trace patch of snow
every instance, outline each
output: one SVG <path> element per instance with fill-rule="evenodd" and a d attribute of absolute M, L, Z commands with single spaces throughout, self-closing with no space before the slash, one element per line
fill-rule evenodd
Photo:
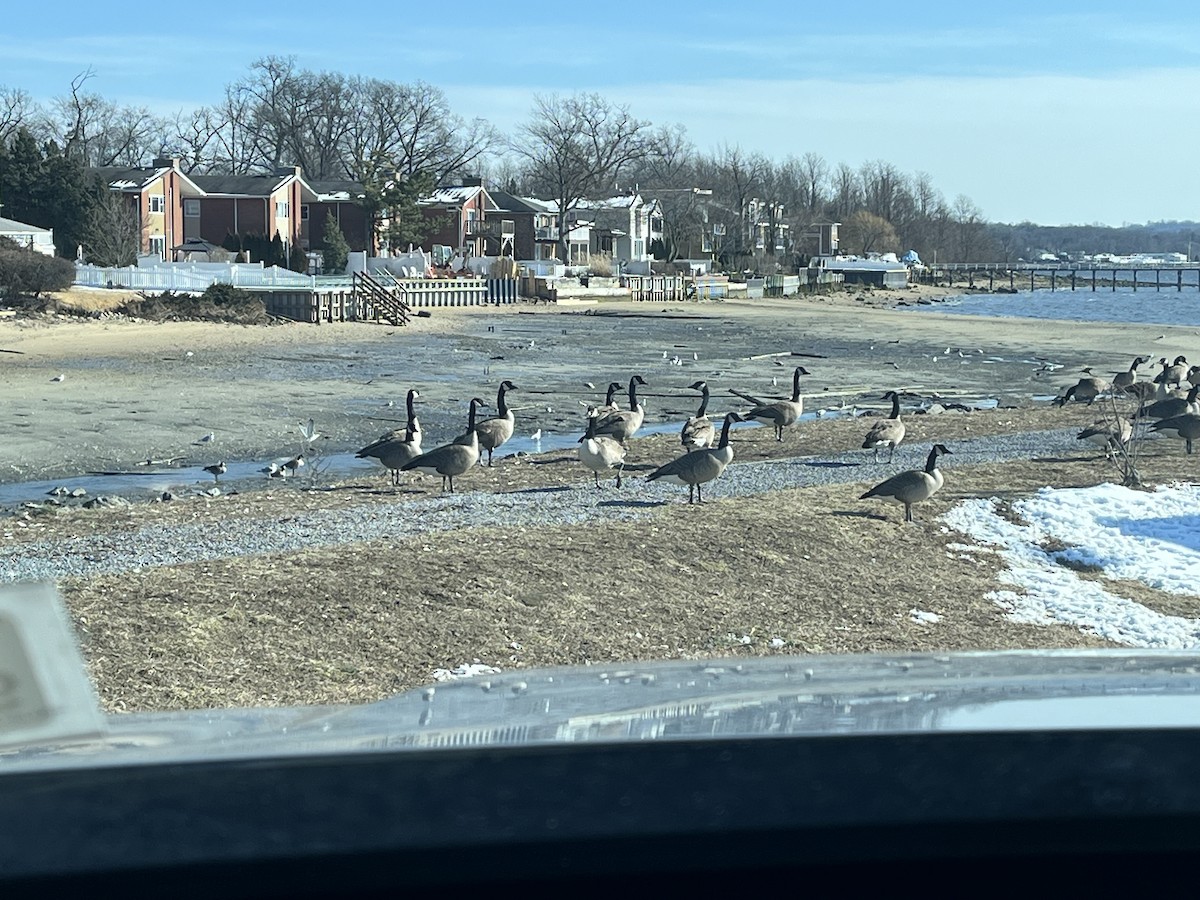
<path fill-rule="evenodd" d="M 1012 505 L 1025 524 L 1019 526 L 998 514 L 996 500 L 968 500 L 953 508 L 943 519 L 949 526 L 995 548 L 1007 567 L 1001 578 L 1017 590 L 996 592 L 990 598 L 1005 610 L 1010 620 L 1037 625 L 1063 623 L 1127 646 L 1169 649 L 1200 649 L 1200 620 L 1164 615 L 1110 591 L 1098 581 L 1084 578 L 1063 564 L 1063 560 L 1099 570 L 1108 578 L 1135 581 L 1168 593 L 1200 596 L 1200 485 L 1163 486 L 1150 493 L 1108 484 L 1082 489 L 1041 489 L 1036 496 Z M 1050 553 L 1041 546 L 1049 539 L 1067 546 L 1065 550 Z"/>
<path fill-rule="evenodd" d="M 915 608 L 910 610 L 909 616 L 911 620 L 919 624 L 934 624 L 941 621 L 941 616 L 935 613 L 919 610 Z"/>
<path fill-rule="evenodd" d="M 485 675 L 501 674 L 502 670 L 482 663 L 477 659 L 472 663 L 464 663 L 449 669 L 437 668 L 433 674 L 434 680 L 441 682 L 453 681 Z"/>

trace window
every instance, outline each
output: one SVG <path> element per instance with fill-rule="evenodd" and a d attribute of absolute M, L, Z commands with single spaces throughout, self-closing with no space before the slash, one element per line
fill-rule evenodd
<path fill-rule="evenodd" d="M 196 218 L 200 217 L 200 201 L 197 199 L 185 199 L 183 202 L 183 208 L 185 217 Z"/>
<path fill-rule="evenodd" d="M 161 258 L 165 258 L 166 252 L 166 240 L 164 236 L 151 236 L 149 239 L 149 254 L 156 255 Z"/>
<path fill-rule="evenodd" d="M 285 201 L 281 202 L 276 202 L 275 207 L 275 218 L 287 218 L 290 214 L 290 204 Z"/>
<path fill-rule="evenodd" d="M 165 200 L 164 195 L 158 194 L 152 194 L 148 196 L 149 206 L 149 213 L 163 213 L 165 210 Z"/>
<path fill-rule="evenodd" d="M 300 217 L 302 222 L 306 222 L 309 221 L 310 212 L 310 208 L 308 204 L 302 204 L 300 210 Z"/>

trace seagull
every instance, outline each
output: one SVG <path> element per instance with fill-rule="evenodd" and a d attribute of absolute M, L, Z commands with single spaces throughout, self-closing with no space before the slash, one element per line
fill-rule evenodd
<path fill-rule="evenodd" d="M 204 467 L 205 472 L 213 475 L 215 483 L 219 483 L 219 477 L 227 472 L 227 467 L 225 461 L 221 461 L 216 464 Z"/>
<path fill-rule="evenodd" d="M 50 379 L 51 382 L 61 382 L 65 381 L 65 374 L 58 374 Z"/>
<path fill-rule="evenodd" d="M 531 439 L 535 442 L 540 442 L 542 435 L 542 430 L 538 429 L 531 435 Z"/>
<path fill-rule="evenodd" d="M 194 352 L 189 350 L 187 351 L 186 351 L 184 355 L 186 359 L 190 359 L 194 356 Z"/>
<path fill-rule="evenodd" d="M 213 432 L 209 432 L 197 440 L 192 443 L 195 445 L 207 444 L 215 440 L 215 435 Z"/>

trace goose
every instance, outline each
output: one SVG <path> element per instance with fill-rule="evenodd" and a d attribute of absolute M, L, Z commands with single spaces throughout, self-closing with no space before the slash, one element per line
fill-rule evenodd
<path fill-rule="evenodd" d="M 1200 438 L 1200 415 L 1193 412 L 1183 414 L 1160 420 L 1151 424 L 1150 430 L 1171 433 L 1185 441 L 1185 451 L 1189 456 L 1193 451 L 1193 443 L 1196 438 Z"/>
<path fill-rule="evenodd" d="M 715 429 L 706 412 L 710 397 L 710 391 L 706 382 L 702 380 L 695 382 L 688 387 L 692 390 L 700 390 L 702 394 L 701 402 L 696 415 L 687 419 L 681 431 L 681 443 L 689 453 L 694 449 L 702 449 L 710 447 L 716 436 Z"/>
<path fill-rule="evenodd" d="M 943 486 L 944 476 L 937 467 L 938 456 L 952 453 L 943 444 L 935 444 L 930 451 L 924 470 L 907 470 L 889 478 L 862 494 L 858 499 L 877 498 L 893 499 L 903 504 L 905 508 L 904 522 L 914 522 L 911 508 L 914 504 L 928 499 Z"/>
<path fill-rule="evenodd" d="M 392 486 L 398 486 L 400 482 L 400 473 L 404 464 L 421 455 L 421 433 L 407 428 L 399 432 L 391 432 L 356 453 L 356 458 L 376 458 L 390 473 Z"/>
<path fill-rule="evenodd" d="M 281 470 L 286 478 L 289 475 L 295 475 L 299 468 L 303 467 L 306 463 L 304 454 L 300 454 L 288 460 L 281 465 Z"/>
<path fill-rule="evenodd" d="M 487 466 L 491 468 L 493 452 L 513 436 L 515 425 L 515 415 L 506 402 L 506 391 L 518 389 L 510 380 L 504 380 L 499 387 L 497 397 L 497 409 L 498 415 L 478 423 L 475 427 L 481 449 L 487 450 Z"/>
<path fill-rule="evenodd" d="M 418 471 L 430 475 L 440 475 L 442 479 L 442 491 L 453 493 L 453 477 L 469 472 L 478 462 L 480 452 L 478 434 L 475 428 L 477 407 L 486 405 L 480 398 L 474 398 L 470 401 L 468 425 L 466 432 L 452 443 L 440 446 L 409 461 L 401 466 L 401 471 Z"/>
<path fill-rule="evenodd" d="M 1115 374 L 1112 380 L 1112 387 L 1117 390 L 1126 391 L 1133 386 L 1137 379 L 1137 368 L 1142 364 L 1149 361 L 1149 357 L 1142 357 L 1140 356 L 1135 358 L 1127 371 L 1122 372 Z"/>
<path fill-rule="evenodd" d="M 625 447 L 613 437 L 595 434 L 596 420 L 594 417 L 588 420 L 587 433 L 579 439 L 580 446 L 578 452 L 579 458 L 587 468 L 593 471 L 597 489 L 600 489 L 599 472 L 616 469 L 616 487 L 620 488 L 622 484 L 622 470 L 627 451 Z"/>
<path fill-rule="evenodd" d="M 1099 395 L 1108 389 L 1109 385 L 1105 380 L 1092 374 L 1091 367 L 1086 367 L 1082 370 L 1086 375 L 1075 384 L 1068 388 L 1065 394 L 1057 398 L 1053 401 L 1055 405 L 1061 407 L 1073 399 L 1078 402 L 1085 402 L 1091 406 Z"/>
<path fill-rule="evenodd" d="M 1166 419 L 1190 413 L 1196 414 L 1200 412 L 1200 384 L 1191 388 L 1185 397 L 1173 396 L 1168 396 L 1140 408 L 1137 414 L 1139 418 Z"/>
<path fill-rule="evenodd" d="M 892 411 L 888 418 L 878 421 L 871 427 L 862 445 L 862 449 L 874 449 L 874 461 L 878 463 L 878 452 L 881 446 L 889 446 L 889 456 L 888 463 L 892 462 L 895 448 L 903 441 L 906 431 L 906 427 L 900 416 L 900 397 L 895 391 L 887 391 L 881 399 L 890 399 L 892 403 Z"/>
<path fill-rule="evenodd" d="M 630 409 L 606 413 L 601 413 L 595 426 L 596 434 L 610 435 L 625 444 L 642 426 L 645 415 L 645 408 L 637 402 L 636 390 L 639 385 L 648 384 L 640 375 L 634 375 L 629 382 L 628 390 Z"/>
<path fill-rule="evenodd" d="M 1122 416 L 1117 416 L 1115 420 L 1111 419 L 1101 419 L 1080 431 L 1076 440 L 1085 440 L 1099 445 L 1104 448 L 1106 458 L 1111 457 L 1117 450 L 1128 446 L 1133 434 L 1133 427 L 1130 421 Z"/>
<path fill-rule="evenodd" d="M 219 483 L 220 476 L 226 473 L 227 469 L 225 461 L 221 461 L 216 464 L 204 467 L 203 471 L 212 475 L 213 475 L 215 483 Z"/>
<path fill-rule="evenodd" d="M 402 429 L 395 429 L 384 434 L 377 440 L 357 451 L 356 458 L 375 458 L 390 472 L 392 485 L 397 487 L 400 482 L 400 471 L 403 464 L 420 455 L 422 434 L 419 422 L 415 414 L 414 401 L 420 396 L 418 390 L 412 389 L 408 391 L 406 403 L 408 418 L 407 426 Z"/>
<path fill-rule="evenodd" d="M 1155 378 L 1155 382 L 1163 384 L 1164 386 L 1173 385 L 1178 388 L 1186 381 L 1189 369 L 1185 356 L 1179 354 L 1169 366 L 1166 362 L 1166 358 L 1159 359 L 1163 369 Z"/>
<path fill-rule="evenodd" d="M 758 405 L 746 413 L 743 420 L 754 420 L 773 424 L 777 441 L 782 442 L 783 428 L 795 424 L 803 413 L 803 401 L 800 395 L 800 376 L 811 374 L 802 366 L 796 366 L 793 375 L 793 392 L 790 400 L 782 400 Z"/>
<path fill-rule="evenodd" d="M 746 421 L 737 412 L 729 412 L 724 418 L 718 446 L 687 453 L 662 466 L 647 476 L 648 481 L 663 480 L 671 484 L 687 485 L 689 489 L 689 504 L 696 502 L 703 503 L 701 485 L 719 477 L 734 457 L 734 451 L 729 441 L 730 426 L 735 422 Z"/>

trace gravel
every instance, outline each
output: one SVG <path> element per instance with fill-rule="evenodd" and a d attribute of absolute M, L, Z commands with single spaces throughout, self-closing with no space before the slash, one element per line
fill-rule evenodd
<path fill-rule="evenodd" d="M 557 527 L 609 520 L 632 521 L 647 517 L 653 509 L 686 499 L 685 489 L 631 477 L 621 494 L 596 492 L 589 482 L 579 487 L 539 488 L 503 493 L 467 492 L 393 505 L 375 503 L 297 515 L 284 520 L 269 518 L 240 522 L 237 530 L 210 524 L 147 527 L 133 532 L 32 542 L 11 549 L 11 557 L 0 562 L 0 583 L 115 574 L 147 568 L 380 540 L 400 541 L 459 529 L 500 524 L 506 527 Z M 873 465 L 862 450 L 823 458 L 801 457 L 732 465 L 721 478 L 705 487 L 705 497 L 751 496 L 786 489 L 860 482 L 876 482 L 901 469 L 923 467 L 930 445 L 918 444 L 898 449 L 892 466 Z M 946 444 L 953 454 L 943 459 L 942 468 L 1022 460 L 1079 449 L 1075 428 L 971 438 Z"/>

